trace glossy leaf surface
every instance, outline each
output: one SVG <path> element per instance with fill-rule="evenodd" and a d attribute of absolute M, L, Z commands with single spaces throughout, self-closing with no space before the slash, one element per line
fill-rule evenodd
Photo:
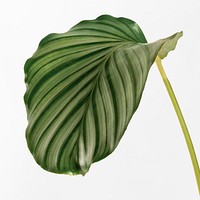
<path fill-rule="evenodd" d="M 57 173 L 74 174 L 84 174 L 88 171 L 91 164 L 104 158 L 110 154 L 117 146 L 126 129 L 131 118 L 139 104 L 145 84 L 149 70 L 155 59 L 159 51 L 165 54 L 171 49 L 162 48 L 171 41 L 176 42 L 178 33 L 168 38 L 157 41 L 153 43 L 148 43 L 138 25 L 134 22 L 125 18 L 117 18 L 107 15 L 103 15 L 94 20 L 83 21 L 71 28 L 68 32 L 60 34 L 50 34 L 42 40 L 36 52 L 26 63 L 24 68 L 25 72 L 25 81 L 27 85 L 27 90 L 24 97 L 27 110 L 28 120 L 28 126 L 26 130 L 26 137 L 28 146 L 36 161 L 40 166 L 49 171 Z"/>

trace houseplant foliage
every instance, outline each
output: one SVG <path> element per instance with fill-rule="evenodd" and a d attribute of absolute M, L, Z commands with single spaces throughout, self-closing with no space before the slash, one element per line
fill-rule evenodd
<path fill-rule="evenodd" d="M 117 146 L 126 129 L 131 118 L 138 107 L 149 71 L 156 58 L 161 59 L 167 56 L 168 52 L 174 49 L 178 39 L 182 36 L 182 32 L 173 35 L 169 37 L 152 43 L 148 43 L 141 29 L 134 21 L 124 18 L 117 18 L 107 15 L 102 15 L 96 19 L 83 21 L 71 28 L 68 32 L 59 34 L 51 34 L 42 39 L 36 52 L 26 61 L 24 69 L 27 88 L 24 99 L 26 105 L 28 120 L 28 126 L 26 130 L 26 137 L 28 146 L 37 163 L 44 169 L 55 173 L 70 174 L 86 174 L 92 163 L 96 162 L 108 156 Z"/>

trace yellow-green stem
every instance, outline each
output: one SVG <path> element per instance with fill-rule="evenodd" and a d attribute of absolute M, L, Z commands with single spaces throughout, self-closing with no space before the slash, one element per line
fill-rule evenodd
<path fill-rule="evenodd" d="M 157 66 L 164 82 L 164 83 L 169 95 L 175 110 L 181 127 L 183 132 L 190 155 L 194 170 L 196 178 L 198 189 L 200 195 L 200 171 L 198 162 L 193 145 L 188 129 L 186 125 L 185 121 L 178 103 L 171 85 L 167 77 L 163 67 L 162 65 L 161 58 L 157 56 L 156 61 Z"/>

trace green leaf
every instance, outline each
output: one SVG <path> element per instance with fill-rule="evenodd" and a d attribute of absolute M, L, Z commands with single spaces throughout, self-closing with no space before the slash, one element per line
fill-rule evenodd
<path fill-rule="evenodd" d="M 164 43 L 158 53 L 158 56 L 162 59 L 166 57 L 170 51 L 174 50 L 176 46 L 178 40 L 183 36 L 183 32 L 179 32 L 175 34 L 168 38 L 162 40 L 164 40 Z"/>
<path fill-rule="evenodd" d="M 103 15 L 94 20 L 83 21 L 71 28 L 68 32 L 60 34 L 50 34 L 41 41 L 37 50 L 31 58 L 26 61 L 24 69 L 27 88 L 24 98 L 27 110 L 28 120 L 28 126 L 26 130 L 26 137 L 28 146 L 36 161 L 41 167 L 49 171 L 57 173 L 74 174 L 85 174 L 89 169 L 92 163 L 96 162 L 108 156 L 117 146 L 126 129 L 131 118 L 139 104 L 145 84 L 149 70 L 161 48 L 174 39 L 177 35 L 151 43 L 147 43 L 144 35 L 138 25 L 134 22 L 125 18 L 117 18 L 107 15 Z"/>

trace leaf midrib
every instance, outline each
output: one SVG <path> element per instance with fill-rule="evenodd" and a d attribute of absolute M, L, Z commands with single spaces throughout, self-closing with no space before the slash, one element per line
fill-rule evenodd
<path fill-rule="evenodd" d="M 88 98 L 87 103 L 85 107 L 85 111 L 82 113 L 84 113 L 80 121 L 80 126 L 79 126 L 81 130 L 80 131 L 81 133 L 81 131 L 83 128 L 83 123 L 85 119 L 87 113 L 91 103 L 92 103 L 92 99 L 95 92 L 95 90 L 102 75 L 102 71 L 104 70 L 106 65 L 102 63 L 106 63 L 114 52 L 120 48 L 120 47 L 128 44 L 133 44 L 134 46 L 135 42 L 133 41 L 134 42 L 126 41 L 128 42 L 123 42 L 123 43 L 116 46 L 115 48 L 113 47 L 109 54 L 105 56 L 105 59 L 100 63 L 99 64 L 99 65 L 103 65 L 102 66 L 99 71 L 94 81 L 94 83 L 93 88 L 92 88 Z M 78 141 L 80 137 L 80 136 L 80 132 L 79 134 L 79 135 L 77 139 Z M 87 152 L 86 149 L 85 152 Z M 84 142 L 85 144 L 85 141 Z"/>

